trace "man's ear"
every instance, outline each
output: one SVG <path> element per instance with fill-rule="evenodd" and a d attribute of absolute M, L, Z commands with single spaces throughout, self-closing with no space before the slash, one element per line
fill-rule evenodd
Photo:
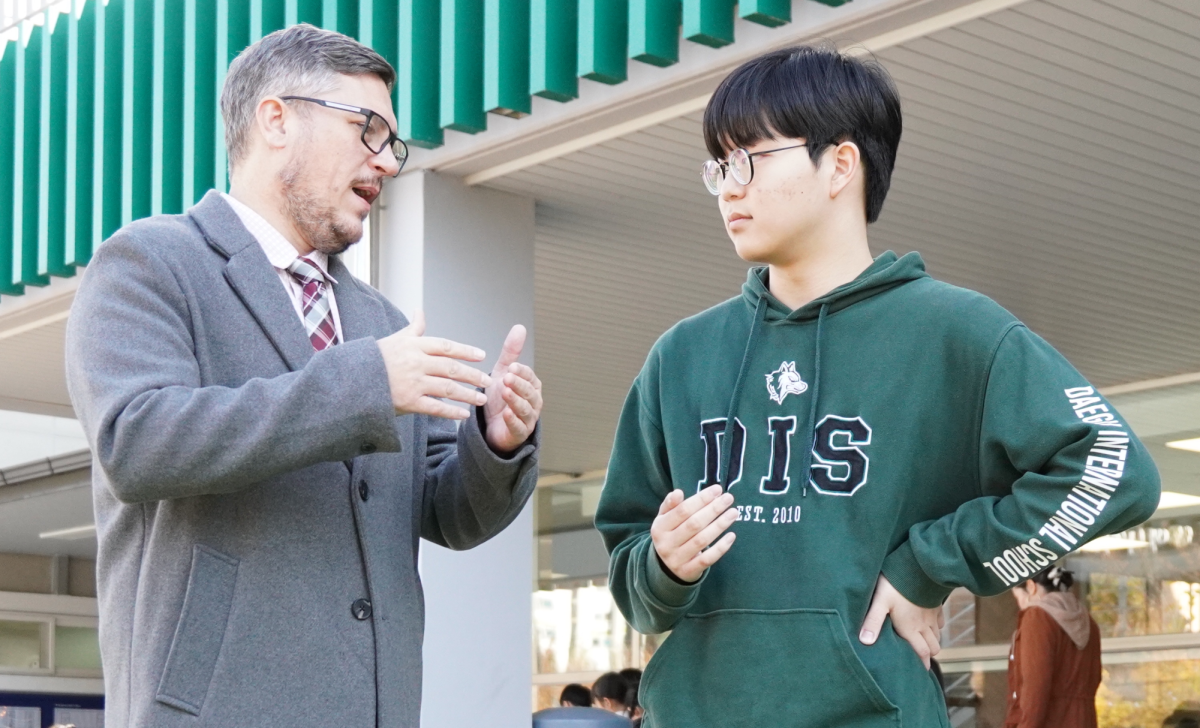
<path fill-rule="evenodd" d="M 855 189 L 850 185 L 861 176 L 861 160 L 860 151 L 856 144 L 845 140 L 832 149 L 833 170 L 830 181 L 830 197 L 835 198 L 844 193 Z"/>
<path fill-rule="evenodd" d="M 280 99 L 274 96 L 270 96 L 261 100 L 256 108 L 255 117 L 255 127 L 269 149 L 283 149 L 286 145 L 289 131 L 294 131 L 295 117 L 290 108 Z"/>

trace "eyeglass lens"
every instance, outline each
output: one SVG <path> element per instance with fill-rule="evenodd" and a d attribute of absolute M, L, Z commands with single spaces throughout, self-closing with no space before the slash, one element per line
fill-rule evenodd
<path fill-rule="evenodd" d="M 708 160 L 704 165 L 702 171 L 703 180 L 709 192 L 715 195 L 720 194 L 720 188 L 724 178 L 726 165 L 734 179 L 741 185 L 748 185 L 753 177 L 753 166 L 750 154 L 743 148 L 734 149 L 729 155 L 727 161 L 724 165 L 714 160 Z"/>
<path fill-rule="evenodd" d="M 401 140 L 392 138 L 392 133 L 386 121 L 380 115 L 372 115 L 364 136 L 364 141 L 371 151 L 378 154 L 391 139 L 391 148 L 398 161 L 403 162 L 407 155 L 407 150 Z"/>

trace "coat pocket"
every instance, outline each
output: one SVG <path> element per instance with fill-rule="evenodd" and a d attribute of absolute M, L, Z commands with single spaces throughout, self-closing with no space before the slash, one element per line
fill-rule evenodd
<path fill-rule="evenodd" d="M 885 696 L 852 648 L 838 612 L 832 610 L 798 609 L 790 610 L 726 610 L 684 617 L 651 661 L 642 680 L 642 701 L 647 715 L 646 728 L 693 728 L 753 725 L 855 728 L 880 728 L 900 726 L 900 710 Z"/>
<path fill-rule="evenodd" d="M 222 646 L 236 587 L 239 560 L 196 544 L 183 606 L 156 697 L 158 701 L 195 715 L 199 715 L 211 683 L 216 663 Z"/>

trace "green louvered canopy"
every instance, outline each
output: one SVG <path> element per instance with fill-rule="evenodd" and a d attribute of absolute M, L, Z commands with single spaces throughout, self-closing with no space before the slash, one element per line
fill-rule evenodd
<path fill-rule="evenodd" d="M 564 103 L 577 97 L 579 77 L 614 85 L 626 80 L 628 60 L 664 67 L 678 62 L 681 39 L 715 48 L 733 43 L 735 16 L 773 28 L 791 22 L 791 0 L 600 0 L 107 0 L 73 0 L 69 14 L 47 9 L 42 23 L 23 22 L 0 55 L 0 295 L 20 295 L 26 286 L 48 285 L 51 276 L 68 277 L 89 260 L 95 246 L 126 222 L 156 214 L 181 212 L 213 187 L 226 188 L 226 158 L 217 98 L 228 64 L 244 47 L 276 29 L 303 22 L 346 33 L 377 49 L 400 73 L 394 93 L 400 134 L 413 145 L 432 149 L 442 144 L 444 128 L 475 134 L 486 129 L 488 112 L 518 117 L 531 113 L 533 95 Z M 847 0 L 818 0 L 831 6 Z"/>

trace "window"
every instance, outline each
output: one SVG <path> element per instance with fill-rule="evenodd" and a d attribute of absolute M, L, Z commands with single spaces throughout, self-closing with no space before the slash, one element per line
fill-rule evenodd
<path fill-rule="evenodd" d="M 43 621 L 27 618 L 0 618 L 0 671 L 8 672 L 29 673 L 44 672 L 49 670 L 51 665 L 49 648 L 52 623 L 48 620 Z"/>
<path fill-rule="evenodd" d="M 599 534 L 592 525 L 603 482 L 600 478 L 572 479 L 539 487 L 535 495 L 537 586 L 533 595 L 534 655 L 534 711 L 555 705 L 563 686 L 573 682 L 589 684 L 604 672 L 644 667 L 665 636 L 639 634 L 626 623 L 607 588 L 608 558 Z"/>
<path fill-rule="evenodd" d="M 0 613 L 0 674 L 30 674 L 67 677 L 86 677 L 97 678 L 102 676 L 98 636 L 97 620 L 93 617 L 52 616 L 20 613 Z"/>

